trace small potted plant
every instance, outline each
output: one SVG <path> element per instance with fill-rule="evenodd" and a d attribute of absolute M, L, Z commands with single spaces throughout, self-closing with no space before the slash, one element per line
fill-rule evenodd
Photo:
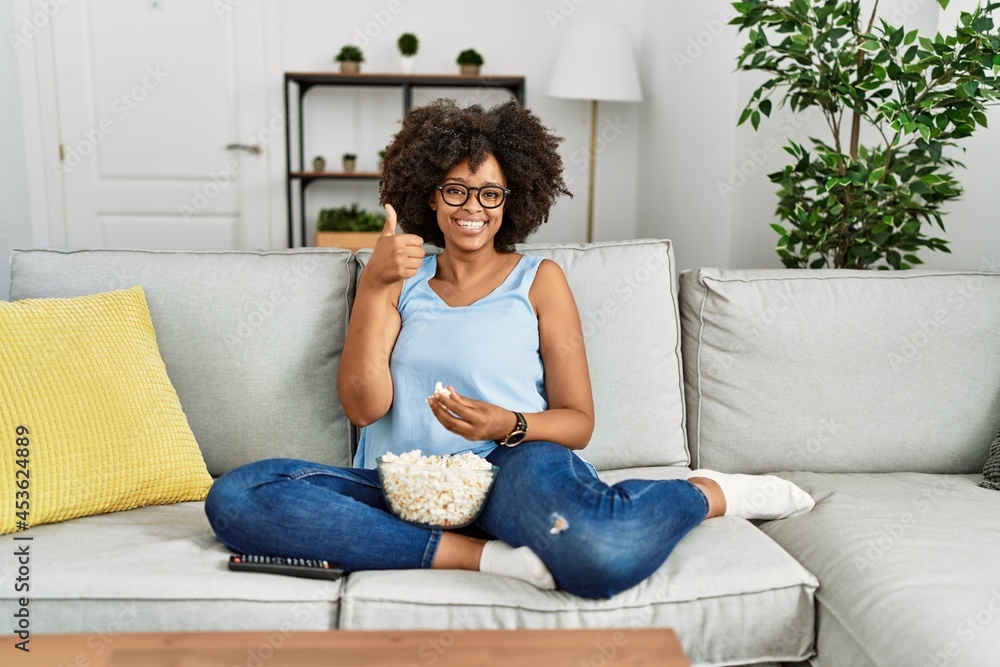
<path fill-rule="evenodd" d="M 340 72 L 343 74 L 357 74 L 360 70 L 360 63 L 364 62 L 364 58 L 363 53 L 360 48 L 354 45 L 344 45 L 334 60 L 340 64 Z"/>
<path fill-rule="evenodd" d="M 461 74 L 467 76 L 478 76 L 484 61 L 481 55 L 473 49 L 468 49 L 461 52 L 456 59 L 457 64 L 460 65 Z"/>
<path fill-rule="evenodd" d="M 317 218 L 315 242 L 315 247 L 336 247 L 345 248 L 354 252 L 362 248 L 373 248 L 385 224 L 385 216 L 362 209 L 356 204 L 321 210 Z"/>
<path fill-rule="evenodd" d="M 312 159 L 313 168 L 314 172 L 324 172 L 326 167 L 326 162 L 324 156 L 318 155 Z"/>
<path fill-rule="evenodd" d="M 354 173 L 356 166 L 356 160 L 357 156 L 353 153 L 345 153 L 342 155 L 343 169 L 345 173 Z"/>
<path fill-rule="evenodd" d="M 401 71 L 405 74 L 412 74 L 415 69 L 415 55 L 417 54 L 419 43 L 417 36 L 411 33 L 404 33 L 398 39 L 397 44 L 401 57 Z"/>
<path fill-rule="evenodd" d="M 379 157 L 377 170 L 380 175 L 383 172 L 384 162 L 386 154 L 386 150 L 383 149 L 378 152 Z"/>

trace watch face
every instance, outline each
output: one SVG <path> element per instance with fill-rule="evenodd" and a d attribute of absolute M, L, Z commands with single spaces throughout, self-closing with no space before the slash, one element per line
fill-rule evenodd
<path fill-rule="evenodd" d="M 525 439 L 526 433 L 522 431 L 516 431 L 509 435 L 505 441 L 505 445 L 509 447 L 519 444 Z"/>

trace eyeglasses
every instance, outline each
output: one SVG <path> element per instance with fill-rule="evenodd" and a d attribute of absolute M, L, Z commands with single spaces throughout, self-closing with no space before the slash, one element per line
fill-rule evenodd
<path fill-rule="evenodd" d="M 499 207 L 504 203 L 506 196 L 510 194 L 510 189 L 494 186 L 470 187 L 453 183 L 434 186 L 440 191 L 445 202 L 452 206 L 461 206 L 465 204 L 471 192 L 476 190 L 476 198 L 480 205 L 487 210 Z"/>

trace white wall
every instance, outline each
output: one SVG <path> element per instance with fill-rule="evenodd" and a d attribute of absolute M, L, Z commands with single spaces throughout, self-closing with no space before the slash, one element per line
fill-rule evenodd
<path fill-rule="evenodd" d="M 723 181 L 735 186 L 735 192 L 725 191 L 732 200 L 732 249 L 729 260 L 731 266 L 743 268 L 782 267 L 774 248 L 778 236 L 768 225 L 780 221 L 775 214 L 777 188 L 766 175 L 781 169 L 792 158 L 781 148 L 789 139 L 808 145 L 808 137 L 814 136 L 832 143 L 832 137 L 821 113 L 811 109 L 795 114 L 786 108 L 778 109 L 775 95 L 775 108 L 770 119 L 763 119 L 759 131 L 755 133 L 749 123 L 738 128 L 735 137 L 733 165 Z M 878 14 L 892 23 L 920 29 L 922 34 L 933 34 L 937 27 L 938 5 L 932 0 L 882 0 Z M 767 77 L 754 73 L 741 73 L 735 77 L 741 110 L 754 91 Z M 862 141 L 878 142 L 879 137 L 873 133 L 862 133 Z M 868 20 L 871 4 L 870 0 L 863 3 L 863 15 Z M 929 265 L 935 260 L 934 253 L 921 253 Z M 845 146 L 849 139 L 849 129 L 845 129 L 842 140 Z M 745 43 L 745 34 L 738 37 L 739 48 Z"/>
<path fill-rule="evenodd" d="M 726 266 L 733 268 L 781 267 L 774 247 L 777 237 L 768 225 L 776 220 L 776 188 L 766 175 L 781 169 L 790 158 L 780 147 L 789 139 L 806 144 L 810 135 L 828 139 L 828 130 L 818 110 L 794 114 L 778 107 L 756 133 L 748 124 L 734 128 L 741 109 L 764 77 L 757 73 L 732 73 L 746 38 L 730 25 L 720 33 L 719 21 L 726 22 L 733 14 L 728 2 L 717 0 L 695 3 L 659 3 L 647 0 L 643 52 L 644 75 L 653 82 L 653 94 L 643 113 L 643 144 L 640 151 L 639 234 L 673 238 L 679 267 Z M 1000 112 L 993 110 L 990 127 L 964 143 L 968 153 L 958 156 L 969 168 L 955 174 L 966 189 L 964 198 L 948 206 L 945 223 L 953 254 L 920 252 L 928 268 L 981 268 L 1000 271 L 1000 210 L 995 179 L 1000 168 Z M 934 0 L 882 0 L 878 14 L 894 24 L 920 29 L 923 34 L 934 34 L 939 24 L 952 26 L 959 10 L 975 7 L 975 0 L 955 0 L 944 15 Z M 665 179 L 668 196 L 655 185 Z M 937 228 L 927 233 L 941 236 Z"/>
<path fill-rule="evenodd" d="M 640 177 L 638 234 L 642 237 L 671 238 L 675 245 L 675 256 L 680 269 L 702 266 L 729 266 L 732 202 L 717 195 L 716 182 L 733 161 L 737 92 L 732 71 L 737 50 L 733 30 L 724 24 L 734 15 L 729 3 L 723 0 L 666 3 L 649 0 L 644 5 L 641 68 L 647 99 L 642 105 L 641 148 L 637 156 Z"/>
<path fill-rule="evenodd" d="M 519 0 L 502 3 L 461 0 L 436 0 L 432 3 L 419 3 L 412 0 L 285 0 L 282 4 L 283 63 L 287 71 L 314 71 L 335 68 L 332 58 L 346 43 L 361 43 L 365 56 L 362 72 L 399 72 L 399 58 L 395 40 L 406 31 L 421 38 L 416 73 L 457 73 L 456 56 L 462 49 L 475 48 L 485 59 L 483 75 L 524 75 L 526 79 L 526 103 L 549 127 L 566 139 L 561 149 L 573 198 L 563 198 L 552 210 L 549 222 L 530 238 L 534 242 L 585 240 L 587 186 L 586 153 L 589 142 L 589 103 L 554 99 L 546 95 L 549 73 L 566 26 L 576 21 L 592 20 L 622 23 L 630 29 L 636 49 L 641 41 L 643 0 L 567 0 L 555 1 Z M 350 101 L 340 92 L 314 89 L 307 94 L 305 113 L 307 129 L 305 156 L 309 160 L 318 153 L 325 155 L 329 169 L 337 167 L 343 152 L 358 153 L 359 169 L 374 169 L 377 153 L 394 133 L 401 110 L 401 96 L 395 92 L 364 92 Z M 614 139 L 606 144 L 597 161 L 595 219 L 595 240 L 632 238 L 636 235 L 638 162 L 635 157 L 640 143 L 639 105 L 606 103 L 601 105 L 599 127 Z M 355 186 L 322 182 L 310 186 L 306 220 L 314 219 L 319 207 L 356 201 L 371 209 L 377 205 L 376 189 L 370 183 Z M 479 101 L 485 106 L 507 99 L 507 95 L 460 89 L 415 95 L 415 104 L 441 96 L 454 96 L 462 103 Z"/>
<path fill-rule="evenodd" d="M 1000 191 L 997 186 L 1000 165 L 1000 109 L 994 108 L 987 113 L 990 130 L 980 129 L 973 139 L 964 143 L 966 151 L 955 156 L 966 165 L 967 169 L 957 171 L 957 177 L 965 190 L 963 197 L 948 205 L 943 236 L 951 241 L 952 254 L 924 254 L 928 266 L 943 268 L 971 268 L 1000 272 Z M 946 10 L 940 13 L 938 28 L 944 33 L 953 29 L 960 11 L 972 11 L 978 0 L 952 0 Z M 943 235 L 936 228 L 936 235 Z"/>
<path fill-rule="evenodd" d="M 418 3 L 413 0 L 282 0 L 277 16 L 281 38 L 279 61 L 285 70 L 333 70 L 332 57 L 343 44 L 364 40 L 365 72 L 395 72 L 398 68 L 396 37 L 407 30 L 422 38 L 417 72 L 456 72 L 455 54 L 473 46 L 487 59 L 483 74 L 524 74 L 527 78 L 527 103 L 564 141 L 561 149 L 575 199 L 562 198 L 553 209 L 551 219 L 531 241 L 583 241 L 585 233 L 589 104 L 549 98 L 545 93 L 550 69 L 566 27 L 579 20 L 614 21 L 628 26 L 634 40 L 646 100 L 641 104 L 601 104 L 601 125 L 621 128 L 617 136 L 603 146 L 597 160 L 596 239 L 663 237 L 673 239 L 679 267 L 712 266 L 743 268 L 781 266 L 773 248 L 776 237 L 769 227 L 776 203 L 775 189 L 765 175 L 784 166 L 787 155 L 776 146 L 790 136 L 799 142 L 826 129 L 818 116 L 794 117 L 779 109 L 755 131 L 734 124 L 759 75 L 734 73 L 735 61 L 745 39 L 726 23 L 733 13 L 728 0 L 665 2 L 657 0 L 509 0 L 503 4 L 452 0 Z M 0 56 L 0 235 L 0 298 L 7 295 L 6 260 L 10 247 L 47 244 L 44 204 L 35 205 L 44 187 L 30 178 L 40 160 L 36 87 L 22 51 L 3 43 Z M 922 253 L 929 267 L 1000 269 L 1000 192 L 995 184 L 1000 165 L 1000 114 L 994 110 L 990 130 L 980 130 L 961 157 L 969 168 L 957 174 L 966 191 L 962 200 L 950 205 L 946 223 L 953 254 Z M 319 88 L 308 95 L 306 157 L 322 152 L 334 166 L 342 152 L 357 152 L 362 170 L 374 167 L 377 152 L 393 134 L 402 104 L 398 93 L 364 93 L 354 101 Z M 944 19 L 935 0 L 882 0 L 884 16 L 930 32 L 953 21 L 955 9 L 975 4 L 975 0 L 953 0 Z M 309 218 L 321 207 L 356 201 L 368 207 L 377 205 L 373 183 L 347 185 L 321 182 L 311 186 Z M 9 1 L 0 3 L 0 36 L 16 30 L 15 11 Z M 479 95 L 479 91 L 461 91 L 459 100 L 492 103 L 503 95 Z M 284 179 L 277 174 L 272 184 L 275 201 L 284 200 Z M 276 206 L 274 225 L 284 230 L 283 207 Z M 30 0 L 14 0 L 23 15 Z M 281 81 L 274 80 L 271 91 L 280 98 Z"/>
<path fill-rule="evenodd" d="M 0 48 L 0 101 L 0 150 L 0 226 L 0 299 L 7 300 L 9 293 L 9 273 L 8 268 L 9 252 L 12 247 L 30 246 L 33 242 L 31 225 L 25 144 L 20 100 L 20 86 L 18 74 L 18 52 L 5 42 Z M 1 2 L 0 7 L 0 35 L 6 36 L 15 27 L 15 9 L 13 3 Z"/>

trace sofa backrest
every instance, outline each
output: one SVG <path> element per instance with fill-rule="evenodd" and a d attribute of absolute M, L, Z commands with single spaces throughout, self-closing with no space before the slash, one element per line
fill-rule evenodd
<path fill-rule="evenodd" d="M 163 360 L 213 476 L 250 461 L 271 457 L 290 457 L 343 466 L 350 465 L 354 437 L 337 397 L 336 378 L 358 266 L 350 252 L 334 249 L 303 249 L 283 251 L 158 251 L 99 249 L 14 249 L 11 253 L 11 298 L 70 297 L 141 285 L 145 291 Z M 686 465 L 689 461 L 686 442 L 675 265 L 670 241 L 641 240 L 590 244 L 524 244 L 517 250 L 552 258 L 564 269 L 580 310 L 595 399 L 596 429 L 584 456 L 600 470 L 655 465 Z M 369 254 L 362 250 L 357 259 L 363 264 Z"/>
<path fill-rule="evenodd" d="M 770 471 L 865 472 L 912 471 L 938 473 L 980 473 L 1000 421 L 1000 347 L 994 342 L 1000 327 L 1000 274 L 969 271 L 732 270 L 698 269 L 680 275 L 680 299 L 689 443 L 695 465 L 725 471 L 758 473 Z"/>
<path fill-rule="evenodd" d="M 589 445 L 580 453 L 599 470 L 661 465 L 688 465 L 689 459 L 686 443 L 675 263 L 670 240 L 638 240 L 582 244 L 519 244 L 516 251 L 545 257 L 558 263 L 566 274 L 580 313 L 595 403 L 595 429 Z M 370 256 L 370 251 L 363 250 L 357 254 L 362 268 Z"/>
<path fill-rule="evenodd" d="M 185 252 L 101 249 L 85 250 L 45 249 L 15 249 L 11 251 L 11 299 L 78 296 L 141 285 L 144 289 L 163 361 L 211 473 L 216 476 L 246 462 L 272 457 L 289 457 L 342 466 L 350 465 L 351 427 L 337 399 L 336 377 L 346 329 L 349 297 L 354 285 L 355 262 L 350 251 L 333 249 L 304 249 L 284 251 Z"/>

